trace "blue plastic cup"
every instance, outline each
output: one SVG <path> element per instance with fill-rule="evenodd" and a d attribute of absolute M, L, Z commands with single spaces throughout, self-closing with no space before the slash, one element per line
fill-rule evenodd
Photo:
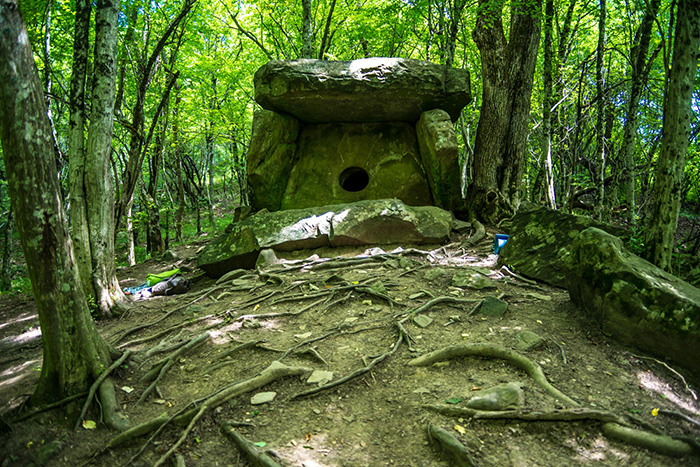
<path fill-rule="evenodd" d="M 506 244 L 509 237 L 509 235 L 503 234 L 496 234 L 494 240 L 494 254 L 499 254 L 500 251 L 502 247 Z"/>

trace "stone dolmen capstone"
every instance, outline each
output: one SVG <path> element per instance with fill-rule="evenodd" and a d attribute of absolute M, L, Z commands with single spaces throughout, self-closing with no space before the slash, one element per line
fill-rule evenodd
<path fill-rule="evenodd" d="M 370 58 L 351 61 L 328 61 L 312 60 L 270 61 L 255 74 L 255 96 L 262 109 L 254 115 L 253 130 L 248 156 L 248 183 L 253 208 L 273 211 L 352 202 L 371 199 L 397 198 L 412 206 L 436 206 L 455 212 L 462 207 L 457 137 L 452 124 L 470 101 L 470 84 L 468 71 L 422 61 L 397 58 Z"/>

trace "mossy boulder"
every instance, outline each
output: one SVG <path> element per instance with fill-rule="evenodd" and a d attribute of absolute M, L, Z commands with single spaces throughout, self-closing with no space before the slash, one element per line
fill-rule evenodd
<path fill-rule="evenodd" d="M 499 253 L 498 264 L 507 266 L 514 271 L 525 276 L 554 286 L 566 287 L 565 277 L 568 266 L 567 259 L 569 255 L 572 242 L 582 231 L 590 227 L 596 227 L 616 236 L 625 236 L 626 232 L 622 229 L 611 225 L 597 222 L 587 217 L 573 215 L 534 205 L 524 205 L 513 218 L 508 241 Z"/>
<path fill-rule="evenodd" d="M 572 301 L 584 310 L 595 320 L 599 322 L 603 332 L 622 342 L 652 354 L 670 359 L 700 375 L 700 290 L 631 253 L 625 249 L 620 239 L 596 228 L 587 228 L 576 237 L 571 246 L 566 277 L 566 284 Z"/>

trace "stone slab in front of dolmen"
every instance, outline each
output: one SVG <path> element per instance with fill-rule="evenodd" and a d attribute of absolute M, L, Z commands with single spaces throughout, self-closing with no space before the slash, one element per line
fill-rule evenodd
<path fill-rule="evenodd" d="M 655 355 L 668 358 L 700 376 L 700 290 L 631 253 L 625 249 L 621 240 L 597 228 L 587 228 L 572 241 L 566 278 L 566 285 L 572 301 L 584 310 L 596 321 L 600 323 L 603 332 L 624 343 Z"/>
<path fill-rule="evenodd" d="M 417 122 L 424 111 L 440 108 L 446 111 L 455 122 L 459 116 L 462 108 L 470 102 L 470 78 L 467 70 L 443 66 L 420 60 L 378 57 L 347 61 L 333 61 L 306 59 L 294 60 L 273 60 L 262 66 L 254 75 L 255 99 L 264 109 L 291 115 L 305 123 L 402 121 Z"/>
<path fill-rule="evenodd" d="M 623 229 L 610 225 L 597 222 L 587 217 L 573 215 L 534 205 L 523 205 L 513 218 L 508 241 L 499 253 L 498 264 L 507 266 L 512 270 L 526 277 L 559 287 L 566 287 L 565 279 L 567 267 L 567 261 L 572 241 L 584 230 L 590 227 L 596 227 L 618 236 L 627 235 Z"/>
<path fill-rule="evenodd" d="M 453 214 L 433 206 L 411 207 L 395 199 L 367 200 L 354 203 L 271 212 L 259 212 L 233 225 L 228 233 L 217 238 L 204 249 L 197 258 L 197 265 L 211 277 L 217 278 L 232 270 L 240 268 L 247 269 L 253 268 L 261 249 L 269 248 L 280 251 L 357 245 L 406 244 L 433 244 L 447 241 L 453 225 Z"/>

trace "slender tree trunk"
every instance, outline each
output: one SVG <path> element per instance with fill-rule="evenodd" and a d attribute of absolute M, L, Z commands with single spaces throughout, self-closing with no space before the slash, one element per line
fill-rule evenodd
<path fill-rule="evenodd" d="M 474 150 L 474 178 L 467 192 L 467 202 L 476 215 L 487 222 L 494 223 L 503 216 L 513 212 L 520 203 L 523 166 L 527 140 L 531 97 L 540 32 L 540 14 L 541 4 L 539 0 L 532 4 L 511 4 L 511 17 L 510 38 L 507 42 L 501 18 L 504 4 L 502 0 L 480 0 L 476 25 L 473 36 L 481 55 L 482 71 L 482 103 Z"/>
<path fill-rule="evenodd" d="M 179 125 L 179 113 L 181 98 L 178 85 L 176 89 L 175 105 L 173 111 L 173 137 L 174 153 L 176 176 L 176 189 L 177 207 L 174 220 L 176 233 L 176 239 L 178 243 L 182 243 L 182 225 L 186 203 L 185 196 L 182 155 L 182 150 L 180 142 Z"/>
<path fill-rule="evenodd" d="M 682 186 L 686 156 L 689 140 L 692 111 L 691 107 L 700 45 L 700 3 L 696 0 L 679 0 L 677 14 L 672 63 L 664 109 L 661 149 L 652 195 L 651 214 L 646 232 L 645 243 L 645 257 L 659 267 L 668 270 L 670 267 L 675 233 L 680 210 Z"/>
<path fill-rule="evenodd" d="M 128 20 L 127 30 L 124 36 L 124 44 L 123 55 L 120 61 L 120 66 L 118 75 L 116 96 L 115 101 L 115 114 L 121 115 L 121 109 L 123 100 L 127 63 L 129 59 L 128 49 L 133 45 L 135 33 L 135 26 L 138 19 L 138 13 L 141 6 L 141 1 L 134 1 L 130 7 L 127 16 Z"/>
<path fill-rule="evenodd" d="M 331 40 L 330 28 L 334 11 L 336 0 L 331 0 L 331 4 L 329 10 L 326 20 L 324 31 L 321 43 L 319 50 L 318 59 L 323 60 L 325 59 L 325 55 L 327 51 L 330 47 L 330 38 Z"/>
<path fill-rule="evenodd" d="M 116 73 L 117 22 L 120 0 L 98 0 L 96 9 L 95 60 L 95 71 L 92 88 L 92 106 L 87 145 L 87 156 L 83 175 L 91 251 L 92 267 L 91 273 L 95 300 L 102 314 L 107 316 L 112 314 L 125 298 L 116 278 L 114 259 L 114 187 L 110 167 Z"/>
<path fill-rule="evenodd" d="M 627 113 L 623 130 L 622 181 L 625 196 L 626 218 L 631 225 L 636 223 L 635 213 L 636 209 L 635 192 L 636 185 L 635 152 L 639 102 L 646 79 L 645 71 L 653 24 L 659 10 L 660 0 L 652 0 L 647 8 L 641 24 L 635 36 L 635 42 L 631 50 L 631 63 L 632 69 L 631 82 Z"/>
<path fill-rule="evenodd" d="M 598 42 L 596 56 L 596 76 L 597 98 L 597 117 L 595 129 L 596 133 L 596 161 L 594 165 L 596 168 L 596 177 L 597 193 L 595 209 L 596 218 L 602 222 L 605 198 L 604 200 L 605 191 L 604 184 L 606 167 L 605 136 L 604 131 L 606 95 L 606 85 L 604 77 L 604 57 L 606 37 L 605 29 L 606 27 L 606 0 L 599 0 Z"/>
<path fill-rule="evenodd" d="M 552 100 L 553 90 L 553 32 L 554 0 L 546 0 L 545 7 L 544 47 L 543 94 L 543 110 L 541 154 L 542 167 L 546 187 L 545 192 L 547 203 L 552 209 L 556 209 L 556 200 L 555 196 L 552 163 L 552 108 L 553 104 Z"/>
<path fill-rule="evenodd" d="M 113 352 L 99 334 L 91 318 L 74 261 L 57 178 L 52 139 L 40 80 L 17 4 L 12 0 L 4 0 L 0 5 L 0 134 L 13 207 L 17 214 L 16 223 L 34 293 L 42 334 L 43 348 L 43 361 L 38 385 L 29 404 L 38 405 L 86 390 L 94 379 L 110 364 Z M 117 428 L 113 406 L 105 400 L 106 420 Z"/>
<path fill-rule="evenodd" d="M 311 5 L 311 0 L 302 0 L 302 42 L 303 40 L 301 58 L 312 58 L 313 54 L 312 18 Z"/>
<path fill-rule="evenodd" d="M 75 26 L 72 74 L 69 102 L 70 117 L 69 122 L 69 184 L 71 219 L 72 223 L 71 236 L 74 247 L 74 254 L 80 276 L 82 287 L 86 295 L 94 295 L 91 272 L 92 266 L 91 250 L 85 191 L 84 169 L 86 164 L 85 141 L 85 91 L 89 46 L 89 33 L 92 4 L 91 0 L 76 0 Z"/>
<path fill-rule="evenodd" d="M 135 250 L 134 232 L 133 219 L 133 207 L 134 201 L 132 196 L 131 202 L 127 204 L 126 223 L 127 251 L 127 261 L 130 267 L 136 265 Z"/>

